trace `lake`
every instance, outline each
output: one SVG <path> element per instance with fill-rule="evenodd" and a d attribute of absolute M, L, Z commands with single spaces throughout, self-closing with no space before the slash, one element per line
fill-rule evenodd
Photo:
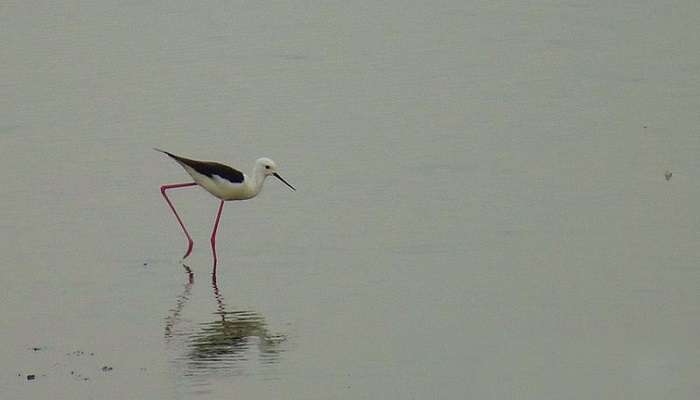
<path fill-rule="evenodd" d="M 666 3 L 586 1 L 288 2 L 136 1 L 116 2 L 9 2 L 0 7 L 0 216 L 0 337 L 3 343 L 0 384 L 3 399 L 69 398 L 74 399 L 506 399 L 690 399 L 700 394 L 697 334 L 700 329 L 700 184 L 700 97 L 699 6 L 688 0 Z M 218 272 L 213 278 L 209 236 L 219 202 L 199 187 L 169 191 L 195 242 L 194 253 L 182 263 L 187 241 L 159 192 L 160 184 L 190 182 L 182 168 L 152 147 L 197 159 L 222 161 L 248 172 L 258 156 L 272 157 L 296 193 L 272 178 L 257 198 L 225 205 L 217 240 Z"/>

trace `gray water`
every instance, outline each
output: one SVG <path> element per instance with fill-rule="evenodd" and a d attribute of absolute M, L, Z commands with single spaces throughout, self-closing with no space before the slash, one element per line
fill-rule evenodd
<path fill-rule="evenodd" d="M 74 399 L 459 399 L 692 399 L 700 393 L 700 281 L 699 256 L 700 96 L 699 7 L 697 1 L 447 1 L 431 2 L 142 2 L 5 2 L 0 7 L 0 295 L 0 394 L 3 399 L 69 398 Z M 182 265 L 186 242 L 158 190 L 161 184 L 189 181 L 183 169 L 151 148 L 156 146 L 192 158 L 222 161 L 247 171 L 260 155 L 275 159 L 296 193 L 273 179 L 255 200 L 226 203 L 218 236 L 219 268 L 213 283 L 208 239 L 218 202 L 201 189 L 172 190 L 172 198 L 195 239 L 195 253 Z"/>

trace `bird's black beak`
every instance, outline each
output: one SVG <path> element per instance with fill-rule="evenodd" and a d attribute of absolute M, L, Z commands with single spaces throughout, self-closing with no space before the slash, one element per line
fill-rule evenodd
<path fill-rule="evenodd" d="M 285 184 L 291 189 L 294 191 L 297 190 L 285 180 L 277 173 L 276 172 L 272 174 L 280 180 Z"/>

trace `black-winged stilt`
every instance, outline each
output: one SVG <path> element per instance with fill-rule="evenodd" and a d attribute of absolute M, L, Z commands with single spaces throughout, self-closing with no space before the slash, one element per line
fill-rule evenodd
<path fill-rule="evenodd" d="M 296 189 L 277 173 L 277 164 L 269 158 L 260 158 L 256 160 L 251 177 L 229 166 L 214 162 L 206 161 L 200 161 L 184 158 L 156 148 L 155 150 L 164 153 L 179 163 L 194 180 L 194 182 L 187 183 L 163 185 L 160 189 L 162 194 L 175 216 L 188 240 L 188 247 L 183 259 L 189 256 L 193 247 L 193 241 L 170 199 L 166 196 L 166 191 L 170 189 L 188 187 L 199 185 L 221 201 L 219 206 L 210 240 L 213 254 L 214 272 L 216 271 L 217 260 L 215 243 L 218 225 L 225 201 L 253 199 L 261 190 L 266 176 L 275 176 L 294 191 Z"/>

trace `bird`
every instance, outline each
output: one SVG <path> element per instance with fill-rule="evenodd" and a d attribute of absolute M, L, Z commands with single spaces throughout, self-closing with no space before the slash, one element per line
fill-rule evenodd
<path fill-rule="evenodd" d="M 160 190 L 162 195 L 177 219 L 188 241 L 188 247 L 183 259 L 187 258 L 191 254 L 194 242 L 168 196 L 165 191 L 172 189 L 199 186 L 220 200 L 220 202 L 210 240 L 213 259 L 213 273 L 216 273 L 217 258 L 216 251 L 216 236 L 219 223 L 225 201 L 237 201 L 251 199 L 259 194 L 265 180 L 268 176 L 274 176 L 288 186 L 293 191 L 297 190 L 279 174 L 277 164 L 269 158 L 263 157 L 256 160 L 250 176 L 234 168 L 217 162 L 188 159 L 157 148 L 153 149 L 165 154 L 180 164 L 195 182 L 161 185 Z"/>

